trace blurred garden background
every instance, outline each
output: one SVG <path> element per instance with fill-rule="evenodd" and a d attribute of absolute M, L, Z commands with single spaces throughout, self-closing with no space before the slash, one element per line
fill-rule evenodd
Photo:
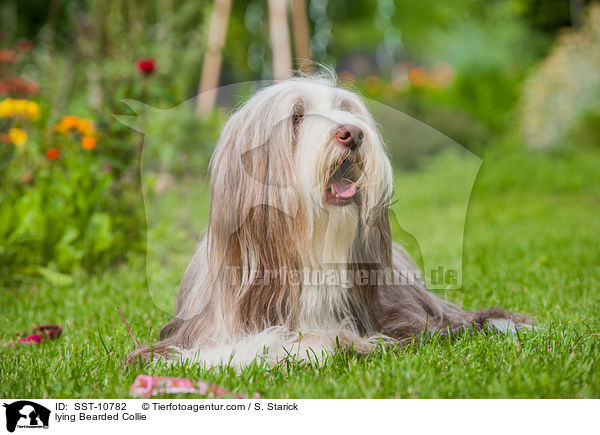
<path fill-rule="evenodd" d="M 456 0 L 448 1 L 368 0 L 364 1 L 318 0 L 182 1 L 0 0 L 0 278 L 1 396 L 38 397 L 126 397 L 130 382 L 144 369 L 123 366 L 132 345 L 115 307 L 122 307 L 140 341 L 151 342 L 170 315 L 155 306 L 173 304 L 175 288 L 151 297 L 147 292 L 145 263 L 148 237 L 152 246 L 184 268 L 192 252 L 180 243 L 199 237 L 208 219 L 208 184 L 188 183 L 205 172 L 227 111 L 245 95 L 218 95 L 215 101 L 182 104 L 213 86 L 283 78 L 292 69 L 306 69 L 305 58 L 332 68 L 342 82 L 368 98 L 385 104 L 428 124 L 484 160 L 471 199 L 464 239 L 464 290 L 450 297 L 470 309 L 497 306 L 531 314 L 545 329 L 517 343 L 504 338 L 445 343 L 357 360 L 344 354 L 325 368 L 276 372 L 254 368 L 239 376 L 231 369 L 205 371 L 187 366 L 156 373 L 196 377 L 223 383 L 232 390 L 256 391 L 275 397 L 596 397 L 600 394 L 599 328 L 600 310 L 600 3 L 582 0 Z M 405 206 L 438 214 L 446 212 L 453 187 L 419 173 L 391 150 L 399 184 L 410 193 Z M 14 333 L 45 323 L 59 323 L 65 328 L 61 340 L 36 347 L 14 344 Z M 152 234 L 147 234 L 144 204 L 162 198 Z M 130 123 L 142 108 L 131 100 L 170 112 Z M 145 155 L 147 170 L 139 171 L 145 136 L 131 127 L 136 125 L 156 141 Z M 170 284 L 179 281 L 181 268 L 166 267 L 159 271 Z M 178 205 L 192 192 L 198 198 L 192 211 L 178 212 Z M 460 165 L 432 156 L 432 164 L 449 164 L 460 174 Z M 23 383 L 24 373 L 35 382 Z"/>

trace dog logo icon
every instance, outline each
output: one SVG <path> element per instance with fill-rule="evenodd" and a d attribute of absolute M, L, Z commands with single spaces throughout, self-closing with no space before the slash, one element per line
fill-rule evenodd
<path fill-rule="evenodd" d="M 9 432 L 14 432 L 16 428 L 48 428 L 50 415 L 51 411 L 43 406 L 31 401 L 24 401 L 17 401 L 10 404 L 2 404 L 6 409 L 6 427 Z"/>

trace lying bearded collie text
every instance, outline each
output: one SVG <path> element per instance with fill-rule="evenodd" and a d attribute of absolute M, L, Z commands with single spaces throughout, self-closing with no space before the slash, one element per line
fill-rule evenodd
<path fill-rule="evenodd" d="M 388 207 L 392 193 L 392 169 L 376 125 L 361 99 L 354 93 L 336 86 L 333 80 L 322 78 L 294 78 L 261 90 L 233 115 L 225 125 L 211 161 L 211 198 L 209 228 L 200 241 L 184 275 L 176 302 L 175 317 L 161 330 L 161 341 L 151 346 L 143 346 L 129 356 L 130 361 L 155 358 L 217 364 L 245 365 L 260 357 L 271 363 L 288 356 L 321 361 L 338 346 L 349 347 L 363 354 L 374 349 L 380 337 L 385 337 L 386 344 L 409 339 L 424 331 L 444 333 L 464 328 L 493 329 L 507 332 L 528 324 L 527 317 L 499 309 L 468 312 L 428 291 L 421 279 L 386 282 L 354 279 L 349 286 L 340 282 L 264 279 L 265 272 L 287 270 L 336 271 L 342 274 L 390 270 L 398 276 L 418 270 L 403 249 L 391 240 Z"/>

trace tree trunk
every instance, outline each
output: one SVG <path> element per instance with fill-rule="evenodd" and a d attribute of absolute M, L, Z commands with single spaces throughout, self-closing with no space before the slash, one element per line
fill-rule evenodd
<path fill-rule="evenodd" d="M 572 25 L 573 28 L 578 29 L 582 27 L 584 20 L 585 0 L 570 0 L 570 10 Z"/>
<path fill-rule="evenodd" d="M 102 111 L 103 99 L 103 90 L 101 84 L 101 72 L 104 54 L 103 47 L 103 39 L 106 22 L 107 11 L 104 3 L 92 3 L 89 10 L 90 23 L 81 33 L 77 38 L 81 45 L 81 51 L 84 58 L 87 58 L 88 65 L 86 73 L 88 80 L 88 103 L 97 115 Z"/>
<path fill-rule="evenodd" d="M 17 27 L 18 20 L 17 11 L 17 4 L 14 0 L 10 0 L 3 3 L 0 9 L 0 24 L 3 32 L 5 36 L 6 40 L 13 42 L 15 41 L 18 30 Z"/>
<path fill-rule="evenodd" d="M 157 63 L 164 72 L 168 74 L 172 74 L 172 62 L 174 50 L 173 37 L 173 15 L 174 7 L 173 0 L 159 0 L 157 3 L 157 9 L 158 13 L 157 20 L 159 24 L 157 34 Z"/>
<path fill-rule="evenodd" d="M 211 112 L 215 105 L 222 61 L 222 50 L 225 43 L 228 24 L 232 0 L 215 0 L 214 8 L 210 20 L 208 42 L 202 66 L 201 79 L 196 111 L 199 116 L 203 116 Z"/>
<path fill-rule="evenodd" d="M 292 68 L 290 43 L 285 0 L 268 0 L 269 14 L 270 34 L 273 56 L 273 66 L 274 78 L 277 80 L 283 80 L 289 77 Z"/>
<path fill-rule="evenodd" d="M 305 73 L 309 73 L 313 70 L 311 62 L 310 39 L 310 34 L 305 4 L 305 0 L 292 0 L 292 23 L 294 43 L 294 47 L 296 60 L 299 70 Z"/>

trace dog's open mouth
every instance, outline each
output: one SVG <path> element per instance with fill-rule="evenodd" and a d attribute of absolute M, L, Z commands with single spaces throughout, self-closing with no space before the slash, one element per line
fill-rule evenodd
<path fill-rule="evenodd" d="M 346 158 L 342 163 L 331 175 L 327 183 L 325 191 L 325 202 L 328 204 L 340 206 L 348 205 L 354 202 L 357 192 L 356 181 L 360 175 L 360 171 L 356 163 Z"/>

